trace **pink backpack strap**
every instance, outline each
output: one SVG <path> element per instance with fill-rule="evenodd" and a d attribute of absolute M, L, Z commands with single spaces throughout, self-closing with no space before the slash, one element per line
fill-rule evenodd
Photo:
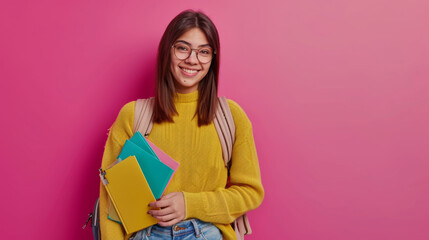
<path fill-rule="evenodd" d="M 144 99 L 140 99 L 136 100 L 135 111 L 133 129 L 133 133 L 140 131 L 140 132 L 143 136 L 147 136 L 150 132 L 152 130 L 153 124 L 152 117 L 153 119 L 154 102 L 154 98 L 152 97 L 153 98 Z"/>
<path fill-rule="evenodd" d="M 219 97 L 218 99 L 219 105 L 215 115 L 214 124 L 222 147 L 222 151 L 225 165 L 229 169 L 231 165 L 232 151 L 233 146 L 235 141 L 235 125 L 231 111 L 225 97 Z M 235 231 L 237 238 L 242 240 L 244 239 L 244 235 L 248 235 L 252 233 L 251 227 L 246 213 L 236 219 L 232 225 Z"/>
<path fill-rule="evenodd" d="M 225 97 L 218 97 L 218 107 L 215 115 L 214 122 L 215 127 L 221 144 L 223 156 L 224 161 L 226 166 L 229 168 L 232 155 L 232 150 L 235 140 L 235 126 L 231 111 Z"/>
<path fill-rule="evenodd" d="M 252 232 L 249 221 L 246 213 L 236 219 L 232 225 L 235 231 L 238 240 L 239 239 L 244 240 L 244 235 L 248 235 L 252 234 Z"/>

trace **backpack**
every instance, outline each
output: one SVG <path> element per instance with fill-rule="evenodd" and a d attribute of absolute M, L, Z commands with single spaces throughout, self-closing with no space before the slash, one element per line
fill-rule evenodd
<path fill-rule="evenodd" d="M 235 139 L 235 124 L 229 106 L 225 97 L 219 97 L 218 100 L 219 104 L 215 115 L 214 122 L 215 127 L 218 134 L 222 149 L 222 152 L 225 165 L 228 169 L 228 177 L 231 164 L 232 150 Z M 154 98 L 150 98 L 146 99 L 138 99 L 136 102 L 133 129 L 133 133 L 140 131 L 140 133 L 146 137 L 150 134 L 153 126 L 153 122 L 152 120 L 153 116 Z M 252 233 L 248 218 L 246 213 L 238 218 L 231 224 L 236 233 L 237 239 L 244 239 L 244 235 L 248 235 Z M 90 219 L 93 232 L 94 240 L 101 240 L 99 224 L 99 200 L 97 199 L 93 212 L 89 214 L 88 219 L 83 228 L 85 228 Z"/>

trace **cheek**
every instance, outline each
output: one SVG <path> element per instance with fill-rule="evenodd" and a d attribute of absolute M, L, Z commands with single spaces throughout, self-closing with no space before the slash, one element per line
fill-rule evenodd
<path fill-rule="evenodd" d="M 208 65 L 203 65 L 204 76 L 207 74 L 210 68 L 211 64 L 206 64 Z"/>
<path fill-rule="evenodd" d="M 173 60 L 171 60 L 170 67 L 171 71 L 173 72 L 177 72 L 178 70 L 178 62 Z"/>

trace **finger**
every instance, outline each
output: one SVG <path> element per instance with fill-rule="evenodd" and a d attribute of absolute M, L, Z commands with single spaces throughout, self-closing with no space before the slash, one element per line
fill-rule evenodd
<path fill-rule="evenodd" d="M 167 207 L 159 210 L 149 210 L 148 213 L 155 217 L 158 216 L 162 216 L 167 215 L 173 213 L 174 213 L 174 209 L 171 207 Z"/>
<path fill-rule="evenodd" d="M 159 208 L 163 208 L 167 207 L 171 205 L 171 200 L 170 202 L 167 198 L 167 200 L 161 200 L 163 199 L 153 202 L 149 203 L 149 207 Z"/>
<path fill-rule="evenodd" d="M 171 221 L 175 219 L 177 219 L 177 214 L 173 213 L 174 214 L 170 214 L 161 216 L 152 216 L 157 219 L 161 222 L 167 222 Z"/>
<path fill-rule="evenodd" d="M 169 221 L 160 221 L 157 223 L 161 226 L 165 226 L 163 227 L 170 226 L 171 226 L 181 221 L 177 218 L 175 218 Z"/>

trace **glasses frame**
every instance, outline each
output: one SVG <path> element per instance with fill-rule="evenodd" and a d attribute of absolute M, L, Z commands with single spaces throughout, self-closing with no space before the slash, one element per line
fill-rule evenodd
<path fill-rule="evenodd" d="M 174 48 L 173 52 L 175 56 L 176 57 L 181 60 L 185 60 L 189 58 L 192 54 L 193 50 L 195 52 L 196 56 L 196 57 L 200 63 L 205 64 L 211 62 L 216 54 L 216 52 L 217 51 L 213 50 L 212 56 L 210 60 L 206 62 L 202 62 L 199 58 L 198 53 L 198 51 L 204 48 L 205 47 L 194 49 L 195 48 L 190 48 L 188 45 L 184 44 L 185 45 L 189 47 L 191 51 L 190 51 L 189 55 L 185 58 L 179 58 L 176 54 L 176 44 L 178 43 L 174 43 L 172 46 L 173 50 Z"/>

